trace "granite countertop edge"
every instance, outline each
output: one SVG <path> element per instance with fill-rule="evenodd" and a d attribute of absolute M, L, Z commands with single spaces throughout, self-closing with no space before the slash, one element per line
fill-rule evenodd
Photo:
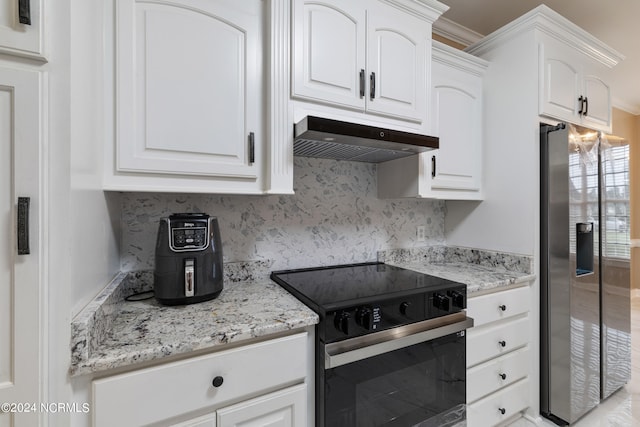
<path fill-rule="evenodd" d="M 142 350 L 121 353 L 106 351 L 103 355 L 99 353 L 85 360 L 80 361 L 71 367 L 70 372 L 72 377 L 102 372 L 118 368 L 132 366 L 146 362 L 161 360 L 170 356 L 179 355 L 188 356 L 195 351 L 211 349 L 233 343 L 239 343 L 257 338 L 266 337 L 270 335 L 318 324 L 318 318 L 315 314 L 285 323 L 277 322 L 237 333 L 228 338 L 215 338 L 207 337 L 199 341 L 170 344 L 152 347 Z"/>

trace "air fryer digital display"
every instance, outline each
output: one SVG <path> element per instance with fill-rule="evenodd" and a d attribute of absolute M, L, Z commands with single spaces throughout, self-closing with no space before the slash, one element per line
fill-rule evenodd
<path fill-rule="evenodd" d="M 170 241 L 171 250 L 176 252 L 187 251 L 196 251 L 204 249 L 209 245 L 209 237 L 207 221 L 169 221 Z"/>

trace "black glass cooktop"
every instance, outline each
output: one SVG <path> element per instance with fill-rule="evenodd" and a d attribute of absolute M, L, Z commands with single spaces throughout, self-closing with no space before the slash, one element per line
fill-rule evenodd
<path fill-rule="evenodd" d="M 271 278 L 313 309 L 319 312 L 324 312 L 358 304 L 365 304 L 406 295 L 416 294 L 448 287 L 455 283 L 449 280 L 381 263 L 363 263 L 325 267 L 272 272 Z"/>

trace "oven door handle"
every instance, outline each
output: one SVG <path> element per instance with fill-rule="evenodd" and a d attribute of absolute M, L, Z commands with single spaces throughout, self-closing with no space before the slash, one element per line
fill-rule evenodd
<path fill-rule="evenodd" d="M 436 339 L 452 334 L 461 332 L 473 326 L 474 321 L 463 312 L 459 312 L 450 315 L 411 324 L 367 335 L 325 345 L 325 369 L 333 368 L 407 347 L 424 342 Z"/>

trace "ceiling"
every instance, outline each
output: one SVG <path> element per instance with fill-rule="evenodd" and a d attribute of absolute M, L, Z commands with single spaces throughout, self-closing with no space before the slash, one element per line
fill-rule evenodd
<path fill-rule="evenodd" d="M 442 17 L 481 35 L 487 35 L 541 4 L 548 6 L 626 57 L 611 72 L 611 82 L 614 106 L 634 114 L 640 114 L 640 49 L 638 45 L 640 38 L 640 0 L 545 0 L 438 0 L 451 8 Z"/>

